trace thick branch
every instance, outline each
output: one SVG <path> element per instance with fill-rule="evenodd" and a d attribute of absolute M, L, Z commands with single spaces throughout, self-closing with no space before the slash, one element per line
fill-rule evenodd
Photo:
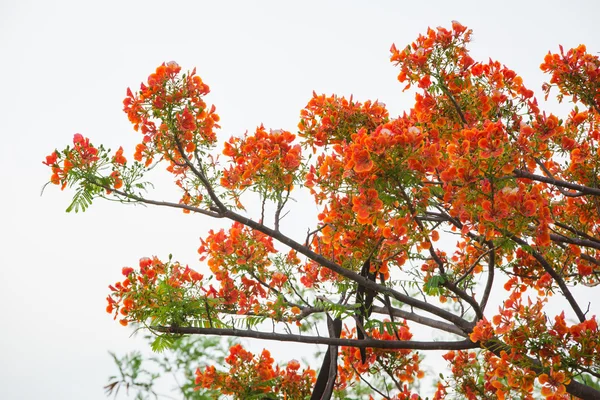
<path fill-rule="evenodd" d="M 556 186 L 578 191 L 581 195 L 585 195 L 600 196 L 600 188 L 595 188 L 586 186 L 557 179 L 535 174 L 523 170 L 515 169 L 513 172 L 514 176 L 518 178 L 524 178 L 546 183 Z"/>
<path fill-rule="evenodd" d="M 328 374 L 327 384 L 323 395 L 321 400 L 327 400 L 331 399 L 333 392 L 335 383 L 337 375 L 338 346 L 329 346 L 328 350 L 330 359 Z M 341 334 L 342 328 L 342 322 L 340 319 L 332 320 L 328 314 L 327 316 L 328 322 L 328 326 L 330 337 L 339 338 Z"/>
<path fill-rule="evenodd" d="M 427 350 L 461 350 L 477 348 L 480 345 L 469 340 L 457 341 L 413 341 L 385 340 L 371 339 L 367 338 L 360 340 L 354 339 L 299 335 L 236 329 L 203 328 L 197 327 L 176 327 L 152 326 L 152 330 L 164 333 L 181 334 L 192 334 L 243 337 L 258 339 L 311 344 L 317 344 L 363 348 L 392 349 Z"/>
<path fill-rule="evenodd" d="M 442 321 L 422 316 L 413 312 L 406 311 L 393 307 L 387 308 L 389 307 L 375 306 L 372 307 L 372 312 L 377 314 L 388 315 L 405 319 L 416 323 L 463 337 L 468 337 L 468 335 L 462 330 L 456 326 Z M 324 312 L 326 311 L 325 307 L 308 307 L 297 305 L 301 310 L 301 313 L 296 318 L 300 320 L 312 314 Z M 293 303 L 289 303 L 289 305 L 294 305 Z"/>
<path fill-rule="evenodd" d="M 599 243 L 600 243 L 600 240 L 597 239 L 591 236 L 584 232 L 577 230 L 570 226 L 565 224 L 558 221 L 554 221 L 555 225 L 569 231 L 570 232 L 577 235 L 594 242 Z"/>
<path fill-rule="evenodd" d="M 496 259 L 495 248 L 493 248 L 491 243 L 487 243 L 490 248 L 491 252 L 489 256 L 488 267 L 488 277 L 480 305 L 482 311 L 484 311 L 487 305 L 488 300 L 491 293 L 492 288 L 494 279 L 494 275 L 495 265 Z"/>
<path fill-rule="evenodd" d="M 562 235 L 551 233 L 550 235 L 550 239 L 555 242 L 573 244 L 577 245 L 577 246 L 593 248 L 599 250 L 600 250 L 600 242 L 597 242 L 585 239 L 572 238 Z"/>

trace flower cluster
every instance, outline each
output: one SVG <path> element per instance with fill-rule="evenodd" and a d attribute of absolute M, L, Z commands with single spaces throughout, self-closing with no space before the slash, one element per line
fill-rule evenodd
<path fill-rule="evenodd" d="M 128 89 L 124 104 L 124 110 L 135 129 L 143 134 L 143 141 L 137 145 L 134 157 L 137 161 L 143 161 L 148 167 L 157 155 L 169 161 L 172 173 L 181 172 L 178 167 L 184 162 L 183 158 L 193 159 L 195 150 L 204 151 L 216 142 L 215 128 L 218 128 L 219 117 L 215 112 L 215 107 L 208 108 L 203 99 L 209 92 L 209 88 L 194 71 L 180 75 L 181 68 L 176 62 L 169 62 L 158 67 L 154 73 L 149 76 L 146 84 L 142 83 L 139 92 L 135 93 Z"/>
<path fill-rule="evenodd" d="M 231 312 L 264 316 L 279 320 L 294 320 L 298 309 L 292 305 L 285 303 L 283 297 L 278 295 L 289 291 L 289 279 L 295 279 L 287 273 L 285 269 L 297 265 L 300 261 L 292 251 L 286 257 L 273 260 L 269 256 L 277 252 L 273 245 L 273 239 L 262 233 L 244 226 L 236 221 L 227 232 L 222 229 L 216 232 L 211 230 L 206 238 L 202 239 L 198 252 L 201 256 L 200 261 L 206 261 L 215 278 L 220 284 L 220 288 L 211 290 L 212 295 L 222 300 L 224 306 L 229 307 Z"/>
<path fill-rule="evenodd" d="M 411 350 L 387 350 L 366 348 L 366 361 L 362 364 L 360 351 L 358 348 L 342 347 L 340 352 L 342 360 L 338 368 L 338 388 L 344 389 L 360 379 L 359 375 L 366 373 L 376 374 L 394 370 L 394 378 L 406 386 L 404 393 L 400 398 L 410 399 L 411 394 L 407 387 L 414 383 L 415 379 L 420 379 L 424 377 L 424 372 L 420 368 L 421 359 L 418 353 Z M 380 340 L 398 341 L 396 340 L 408 341 L 413 337 L 405 321 L 393 324 L 389 321 L 384 321 L 385 329 L 374 328 L 367 330 L 369 337 Z M 342 331 L 342 337 L 356 337 L 356 329 Z"/>
<path fill-rule="evenodd" d="M 351 135 L 363 128 L 370 131 L 388 120 L 388 112 L 382 103 L 368 101 L 363 104 L 352 99 L 345 99 L 344 97 L 319 95 L 313 92 L 313 97 L 301 112 L 301 119 L 298 126 L 300 135 L 304 140 L 304 145 L 314 148 L 342 143 L 345 140 L 350 139 Z"/>
<path fill-rule="evenodd" d="M 310 396 L 312 387 L 317 378 L 314 370 L 307 368 L 300 370 L 300 363 L 295 360 L 289 361 L 285 368 L 275 364 L 268 350 L 263 350 L 260 355 L 256 356 L 238 344 L 230 348 L 229 356 L 225 360 L 229 367 L 229 371 L 223 372 L 218 370 L 213 366 L 206 367 L 204 371 L 197 369 L 195 383 L 201 388 L 217 390 L 226 395 L 233 395 L 234 399 L 242 400 L 262 396 L 271 396 L 275 395 L 279 398 L 290 400 L 302 400 Z"/>
<path fill-rule="evenodd" d="M 47 156 L 44 164 L 52 167 L 52 175 L 49 181 L 54 184 L 61 185 L 62 190 L 67 186 L 69 173 L 73 170 L 89 171 L 95 169 L 100 158 L 98 149 L 91 144 L 89 138 L 85 138 L 79 133 L 74 135 L 73 140 L 73 148 L 68 148 L 61 153 L 56 151 Z"/>
<path fill-rule="evenodd" d="M 109 286 L 111 292 L 107 298 L 106 312 L 113 314 L 115 319 L 119 318 L 119 322 L 125 326 L 132 322 L 145 324 L 148 319 L 157 324 L 170 325 L 186 325 L 190 319 L 201 320 L 207 305 L 202 303 L 202 297 L 207 291 L 202 285 L 203 275 L 187 266 L 183 267 L 178 262 L 169 262 L 165 263 L 155 257 L 151 258 L 145 257 L 139 260 L 139 268 L 124 267 L 121 272 L 125 278 L 121 281 Z"/>
<path fill-rule="evenodd" d="M 301 164 L 301 148 L 299 144 L 293 144 L 296 136 L 289 132 L 281 130 L 272 130 L 267 132 L 262 125 L 250 136 L 246 135 L 242 138 L 232 137 L 225 144 L 223 154 L 231 159 L 231 166 L 224 170 L 221 185 L 225 188 L 233 190 L 242 190 L 249 187 L 254 187 L 261 193 L 273 192 L 280 193 L 285 190 L 290 191 L 293 187 L 293 183 L 298 180 L 298 171 Z"/>
<path fill-rule="evenodd" d="M 91 203 L 91 199 L 103 191 L 109 194 L 114 190 L 122 188 L 124 184 L 124 178 L 123 174 L 126 170 L 127 161 L 123 154 L 122 146 L 111 156 L 109 150 L 105 150 L 103 146 L 97 147 L 91 144 L 90 139 L 78 133 L 73 136 L 73 147 L 68 147 L 61 152 L 57 150 L 50 154 L 43 163 L 52 168 L 51 183 L 58 185 L 63 189 L 68 185 L 78 185 L 80 195 L 75 197 L 72 204 L 67 210 L 75 209 L 76 211 L 80 208 L 84 209 Z M 133 175 L 128 174 L 127 180 L 134 179 Z M 112 171 L 105 177 L 107 170 Z"/>
<path fill-rule="evenodd" d="M 587 53 L 586 45 L 580 45 L 577 47 L 569 50 L 565 53 L 563 47 L 560 45 L 560 54 L 552 53 L 548 53 L 540 67 L 543 71 L 552 74 L 550 83 L 546 83 L 543 87 L 547 97 L 552 86 L 557 86 L 560 91 L 559 100 L 565 95 L 573 97 L 575 101 L 580 100 L 586 105 L 595 108 L 596 112 L 600 114 L 600 59 L 596 56 Z"/>

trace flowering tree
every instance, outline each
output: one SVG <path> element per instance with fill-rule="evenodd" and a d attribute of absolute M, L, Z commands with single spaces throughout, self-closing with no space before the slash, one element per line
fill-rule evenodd
<path fill-rule="evenodd" d="M 121 281 L 110 286 L 107 310 L 123 325 L 136 321 L 158 334 L 153 347 L 164 348 L 179 334 L 219 335 L 328 345 L 318 372 L 294 360 L 278 366 L 267 350 L 255 355 L 237 344 L 231 348 L 224 367 L 209 366 L 196 371 L 196 386 L 240 398 L 329 399 L 362 382 L 376 398 L 417 399 L 423 351 L 442 350 L 452 374 L 439 377 L 434 398 L 535 398 L 600 398 L 600 392 L 587 382 L 600 377 L 600 335 L 587 288 L 600 284 L 600 61 L 582 46 L 546 56 L 540 68 L 552 77 L 542 88 L 547 98 L 553 88 L 573 103 L 572 111 L 562 119 L 541 111 L 533 93 L 516 73 L 496 61 L 476 62 L 468 54 L 471 31 L 454 21 L 450 29 L 430 29 L 409 46 L 391 49 L 391 60 L 399 69 L 398 81 L 418 88 L 413 109 L 393 119 L 382 103 L 314 94 L 302 112 L 297 134 L 258 127 L 254 133 L 228 139 L 217 152 L 219 117 L 204 99 L 210 89 L 194 71 L 183 73 L 175 62 L 160 65 L 136 93 L 128 89 L 123 108 L 142 139 L 129 161 L 121 147 L 114 153 L 76 133 L 73 146 L 52 153 L 45 162 L 52 170 L 51 183 L 76 188 L 71 210 L 85 210 L 96 197 L 182 209 L 184 213 L 231 221 L 231 228 L 212 231 L 200 241 L 198 252 L 211 270 L 210 278 L 172 259 L 142 258 L 138 266 L 123 268 Z M 289 202 L 306 190 L 320 211 L 317 221 L 297 229 L 308 232 L 297 241 L 281 220 L 294 209 Z M 151 199 L 146 173 L 160 165 L 172 175 L 182 197 L 170 202 Z M 427 337 L 412 337 L 416 326 L 426 327 Z M 563 303 L 560 309 L 548 307 L 549 298 Z"/>

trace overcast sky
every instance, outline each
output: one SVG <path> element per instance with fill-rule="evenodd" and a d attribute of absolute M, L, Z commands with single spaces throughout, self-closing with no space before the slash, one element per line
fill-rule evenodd
<path fill-rule="evenodd" d="M 600 35 L 597 19 L 600 9 L 597 1 L 346 1 L 209 1 L 0 1 L 0 132 L 3 138 L 0 147 L 0 251 L 0 399 L 102 399 L 107 376 L 114 371 L 107 350 L 123 352 L 140 345 L 128 337 L 131 331 L 114 322 L 104 311 L 107 285 L 119 279 L 123 265 L 135 265 L 140 257 L 173 253 L 178 260 L 197 267 L 198 238 L 216 224 L 199 216 L 184 216 L 180 212 L 97 202 L 84 214 L 65 214 L 72 193 L 50 186 L 40 198 L 41 186 L 49 180 L 49 169 L 40 162 L 55 148 L 63 149 L 77 132 L 115 149 L 121 144 L 129 154 L 141 137 L 132 130 L 121 108 L 127 86 L 135 88 L 163 61 L 176 60 L 185 70 L 195 67 L 212 92 L 206 101 L 216 104 L 225 136 L 238 135 L 263 123 L 269 128 L 295 131 L 300 111 L 313 92 L 351 95 L 359 100 L 380 99 L 394 116 L 409 108 L 413 99 L 396 80 L 397 70 L 388 62 L 391 43 L 404 47 L 430 26 L 449 26 L 454 19 L 475 30 L 471 56 L 477 60 L 496 59 L 514 69 L 541 99 L 539 88 L 545 79 L 538 67 L 547 51 L 586 43 L 590 52 L 600 53 Z"/>

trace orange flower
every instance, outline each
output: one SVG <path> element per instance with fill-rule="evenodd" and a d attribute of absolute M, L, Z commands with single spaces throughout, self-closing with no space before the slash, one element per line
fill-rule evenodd
<path fill-rule="evenodd" d="M 473 65 L 471 69 L 471 73 L 475 76 L 479 76 L 483 74 L 484 70 L 482 65 L 480 63 L 476 63 L 478 64 Z"/>
<path fill-rule="evenodd" d="M 199 273 L 196 271 L 192 270 L 191 272 L 190 270 L 190 276 L 191 280 L 195 282 L 199 281 L 203 279 L 203 275 Z"/>
<path fill-rule="evenodd" d="M 126 159 L 123 155 L 123 148 L 121 145 L 117 151 L 114 156 L 113 161 L 114 163 L 119 165 L 123 165 L 125 164 L 127 160 Z"/>
<path fill-rule="evenodd" d="M 353 205 L 352 210 L 356 213 L 358 222 L 363 224 L 367 224 L 371 223 L 374 217 L 374 214 L 383 208 L 383 202 L 379 199 L 377 190 L 373 189 L 369 189 L 352 199 Z"/>
<path fill-rule="evenodd" d="M 492 326 L 485 318 L 478 321 L 472 332 L 469 336 L 472 342 L 484 342 L 492 338 L 494 334 L 494 331 Z"/>
<path fill-rule="evenodd" d="M 523 203 L 523 214 L 528 217 L 533 216 L 536 214 L 536 202 L 533 200 L 528 200 Z"/>
<path fill-rule="evenodd" d="M 287 365 L 287 369 L 294 371 L 298 370 L 300 368 L 300 364 L 296 359 L 289 361 Z"/>
<path fill-rule="evenodd" d="M 178 126 L 181 131 L 191 131 L 195 130 L 197 126 L 195 122 L 195 117 L 189 109 L 190 108 L 185 108 L 183 112 L 176 115 L 179 126 Z"/>
<path fill-rule="evenodd" d="M 583 152 L 580 148 L 576 148 L 571 151 L 570 156 L 571 154 L 571 159 L 574 164 L 578 164 L 583 163 L 586 159 L 586 155 L 584 151 Z"/>
<path fill-rule="evenodd" d="M 354 152 L 352 157 L 354 162 L 354 171 L 358 173 L 369 172 L 373 167 L 373 163 L 370 157 L 369 153 L 366 149 L 362 149 Z"/>
<path fill-rule="evenodd" d="M 547 398 L 551 396 L 560 396 L 566 393 L 566 389 L 565 385 L 570 383 L 570 379 L 567 378 L 564 372 L 560 371 L 554 372 L 552 368 L 550 371 L 550 375 L 544 373 L 539 376 L 538 379 L 541 385 L 543 385 L 541 389 L 541 394 Z"/>
<path fill-rule="evenodd" d="M 57 185 L 60 184 L 60 178 L 58 174 L 56 173 L 55 173 L 51 176 L 50 181 L 50 182 Z"/>
<path fill-rule="evenodd" d="M 121 178 L 120 179 L 120 175 L 119 171 L 113 171 L 110 176 L 112 179 L 113 177 L 113 185 L 114 189 L 119 189 L 123 186 L 123 182 Z"/>

